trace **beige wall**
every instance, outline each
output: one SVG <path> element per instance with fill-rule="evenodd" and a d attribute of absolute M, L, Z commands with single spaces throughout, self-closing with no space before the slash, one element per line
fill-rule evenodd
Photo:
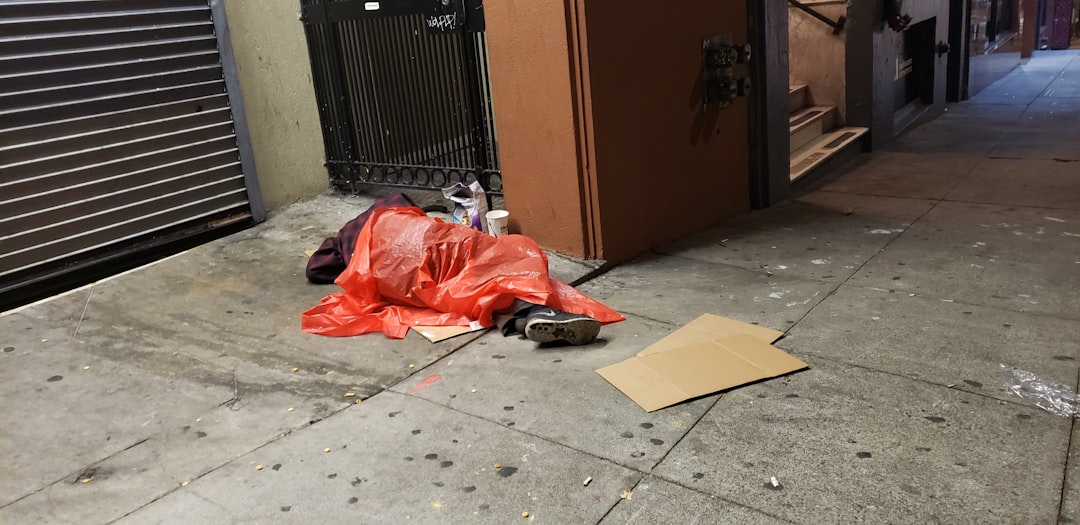
<path fill-rule="evenodd" d="M 298 19 L 299 2 L 255 0 L 226 0 L 225 5 L 241 86 L 258 176 L 265 205 L 270 210 L 326 191 L 330 185 L 327 172 L 322 164 L 324 149 L 302 24 Z"/>
<path fill-rule="evenodd" d="M 841 121 L 846 117 L 846 31 L 834 36 L 831 28 L 802 10 L 789 6 L 789 81 L 793 84 L 805 84 L 809 87 L 810 102 L 814 105 L 836 105 Z M 807 2 L 811 7 L 834 21 L 847 14 L 847 3 L 834 3 L 816 4 Z M 860 23 L 870 23 L 863 19 Z"/>

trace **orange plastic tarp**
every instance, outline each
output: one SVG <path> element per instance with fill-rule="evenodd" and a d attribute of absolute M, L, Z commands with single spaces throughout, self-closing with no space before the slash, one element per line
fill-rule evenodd
<path fill-rule="evenodd" d="M 548 277 L 548 259 L 534 240 L 524 236 L 512 235 L 496 238 L 461 225 L 449 224 L 425 215 L 418 207 L 377 209 L 360 232 L 352 259 L 345 271 L 334 281 L 345 291 L 328 295 L 320 304 L 302 314 L 302 329 L 307 332 L 331 336 L 350 336 L 379 331 L 394 339 L 404 338 L 410 326 L 464 326 L 475 320 L 485 327 L 494 325 L 493 314 L 510 307 L 515 298 L 569 312 L 588 315 L 604 323 L 625 320 L 620 314 L 569 286 Z"/>

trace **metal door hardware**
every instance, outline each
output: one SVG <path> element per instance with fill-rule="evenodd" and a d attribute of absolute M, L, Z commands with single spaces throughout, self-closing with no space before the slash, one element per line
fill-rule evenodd
<path fill-rule="evenodd" d="M 788 0 L 788 3 L 812 16 L 832 28 L 833 35 L 838 35 L 845 29 L 847 20 L 846 16 L 840 16 L 835 22 L 820 13 L 811 7 L 797 0 Z"/>
<path fill-rule="evenodd" d="M 950 44 L 944 41 L 939 41 L 936 45 L 935 50 L 938 57 L 940 57 L 950 52 L 951 48 Z"/>
<path fill-rule="evenodd" d="M 733 44 L 731 36 L 725 34 L 706 38 L 703 42 L 703 54 L 704 102 L 706 106 L 714 105 L 723 108 L 731 105 L 736 96 L 746 96 L 750 87 L 749 80 L 744 77 L 736 77 L 734 73 L 734 65 L 748 63 L 751 57 L 751 48 L 749 44 L 737 45 Z"/>

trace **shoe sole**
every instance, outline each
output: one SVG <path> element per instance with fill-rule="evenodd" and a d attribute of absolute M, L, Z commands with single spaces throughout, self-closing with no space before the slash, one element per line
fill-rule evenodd
<path fill-rule="evenodd" d="M 563 321 L 536 319 L 529 321 L 526 325 L 525 334 L 528 339 L 539 343 L 564 342 L 577 346 L 592 343 L 596 338 L 602 325 L 594 319 L 577 318 Z"/>

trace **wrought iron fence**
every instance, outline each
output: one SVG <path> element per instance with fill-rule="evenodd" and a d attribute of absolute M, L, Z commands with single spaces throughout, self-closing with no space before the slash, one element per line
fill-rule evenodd
<path fill-rule="evenodd" d="M 380 2 L 353 0 L 302 0 L 301 18 L 305 27 L 326 152 L 326 164 L 333 184 L 355 192 L 363 184 L 440 189 L 458 182 L 479 181 L 491 195 L 502 192 L 481 0 L 391 0 Z"/>

